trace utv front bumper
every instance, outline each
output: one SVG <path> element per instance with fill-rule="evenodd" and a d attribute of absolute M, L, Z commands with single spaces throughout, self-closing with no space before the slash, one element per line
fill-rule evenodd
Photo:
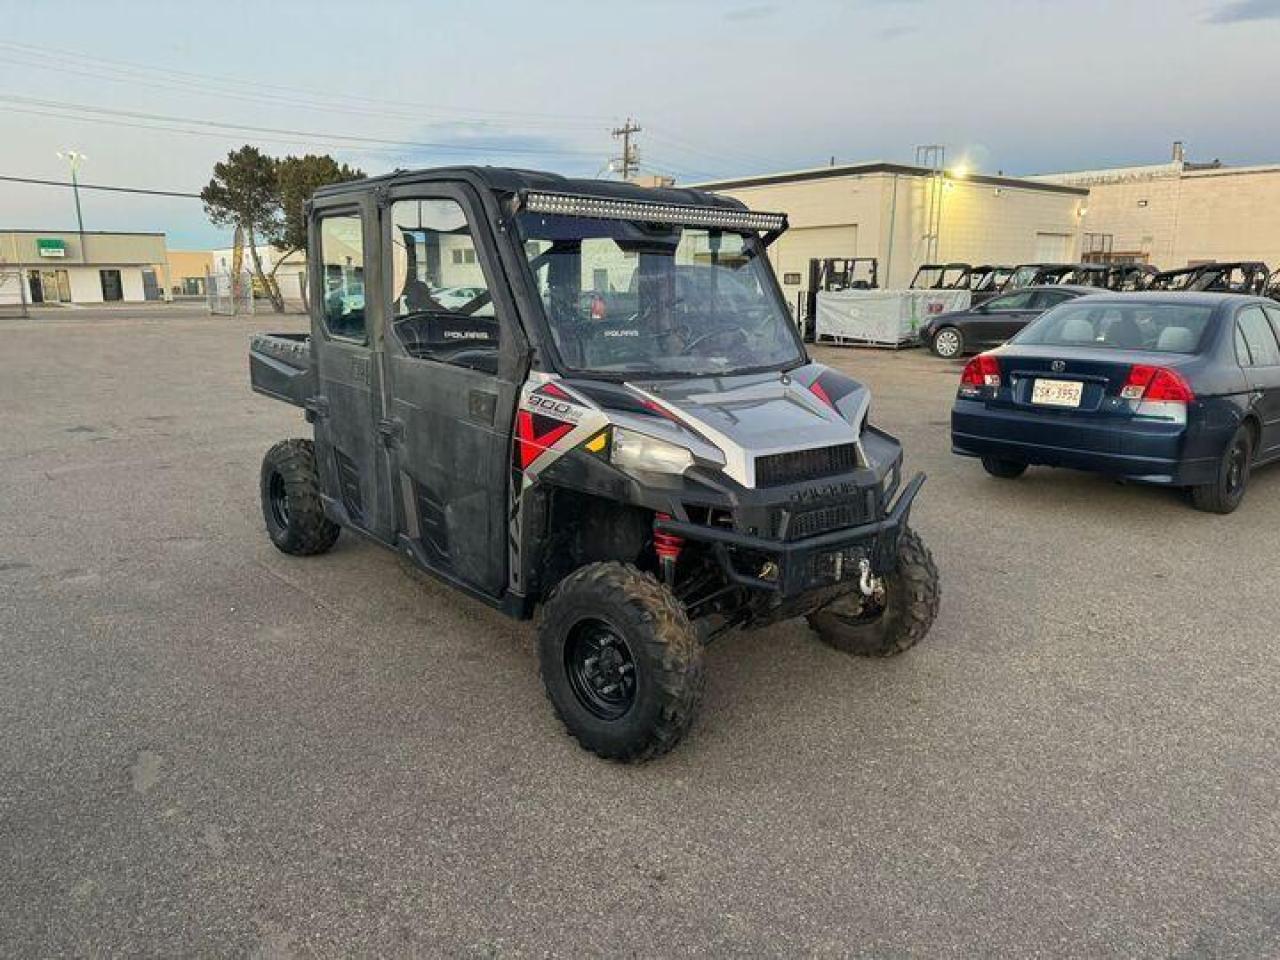
<path fill-rule="evenodd" d="M 791 600 L 809 592 L 831 593 L 835 587 L 852 587 L 858 582 L 863 560 L 869 562 L 873 576 L 888 574 L 895 569 L 899 533 L 906 524 L 914 500 L 926 477 L 922 472 L 911 479 L 881 519 L 798 540 L 784 541 L 673 519 L 657 519 L 654 525 L 655 531 L 709 546 L 729 583 Z"/>

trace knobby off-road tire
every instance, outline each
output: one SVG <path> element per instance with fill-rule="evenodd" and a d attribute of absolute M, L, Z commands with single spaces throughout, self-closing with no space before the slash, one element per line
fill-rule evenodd
<path fill-rule="evenodd" d="M 1022 476 L 1027 471 L 1027 464 L 1023 462 L 988 456 L 983 456 L 981 462 L 986 472 L 992 476 L 1004 479 L 1015 479 Z"/>
<path fill-rule="evenodd" d="M 940 601 L 939 575 L 931 554 L 917 534 L 909 528 L 904 528 L 899 537 L 896 571 L 885 577 L 884 603 L 878 607 L 868 604 L 859 591 L 844 595 L 807 618 L 810 625 L 828 645 L 849 654 L 871 657 L 888 657 L 904 652 L 926 636 L 938 612 Z"/>
<path fill-rule="evenodd" d="M 538 637 L 541 675 L 549 698 L 559 718 L 581 746 L 604 758 L 626 761 L 648 760 L 672 749 L 691 727 L 705 688 L 702 645 L 683 608 L 668 589 L 651 576 L 621 562 L 587 564 L 560 582 L 542 609 Z"/>
<path fill-rule="evenodd" d="M 324 515 L 312 440 L 292 439 L 275 444 L 266 454 L 262 465 L 260 487 L 263 514 L 268 533 L 274 545 L 287 554 L 302 556 L 321 554 L 329 550 L 340 535 L 340 527 Z"/>
<path fill-rule="evenodd" d="M 1214 482 L 1192 488 L 1192 501 L 1194 506 L 1201 511 L 1223 514 L 1230 514 L 1240 505 L 1247 490 L 1252 467 L 1254 441 L 1252 432 L 1248 426 L 1241 426 L 1227 446 L 1219 465 Z"/>

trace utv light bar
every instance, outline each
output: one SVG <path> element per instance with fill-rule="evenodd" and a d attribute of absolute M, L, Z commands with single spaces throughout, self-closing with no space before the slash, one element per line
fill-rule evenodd
<path fill-rule="evenodd" d="M 786 214 L 764 213 L 706 206 L 684 205 L 642 201 L 616 200 L 568 194 L 529 192 L 524 199 L 524 208 L 530 212 L 596 218 L 640 221 L 780 233 L 787 228 Z"/>

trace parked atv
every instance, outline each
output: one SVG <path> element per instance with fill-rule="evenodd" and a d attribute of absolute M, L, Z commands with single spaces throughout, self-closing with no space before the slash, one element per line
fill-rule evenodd
<path fill-rule="evenodd" d="M 309 204 L 311 335 L 257 335 L 251 347 L 253 389 L 305 408 L 316 437 L 283 441 L 267 452 L 260 476 L 266 530 L 279 550 L 296 555 L 322 554 L 346 527 L 399 552 L 422 570 L 518 618 L 539 615 L 539 658 L 548 697 L 571 734 L 599 756 L 634 761 L 669 751 L 689 729 L 703 694 L 703 646 L 725 631 L 804 616 L 827 644 L 866 657 L 897 654 L 925 637 L 939 607 L 938 571 L 907 518 L 924 476 L 901 483 L 902 450 L 896 440 L 867 423 L 870 395 L 859 382 L 808 360 L 764 251 L 786 227 L 785 216 L 750 212 L 735 200 L 690 190 L 658 189 L 491 168 L 458 168 L 406 173 L 322 189 Z"/>

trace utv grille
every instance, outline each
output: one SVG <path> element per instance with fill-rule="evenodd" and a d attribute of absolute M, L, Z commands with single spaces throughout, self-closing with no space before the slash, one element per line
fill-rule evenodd
<path fill-rule="evenodd" d="M 849 502 L 791 514 L 785 530 L 782 529 L 782 516 L 779 517 L 775 528 L 779 536 L 784 536 L 788 540 L 798 540 L 837 530 L 859 525 L 867 520 L 868 514 L 861 502 Z"/>
<path fill-rule="evenodd" d="M 856 444 L 848 444 L 776 454 L 756 458 L 756 487 L 768 487 L 803 482 L 852 471 L 857 465 Z"/>

